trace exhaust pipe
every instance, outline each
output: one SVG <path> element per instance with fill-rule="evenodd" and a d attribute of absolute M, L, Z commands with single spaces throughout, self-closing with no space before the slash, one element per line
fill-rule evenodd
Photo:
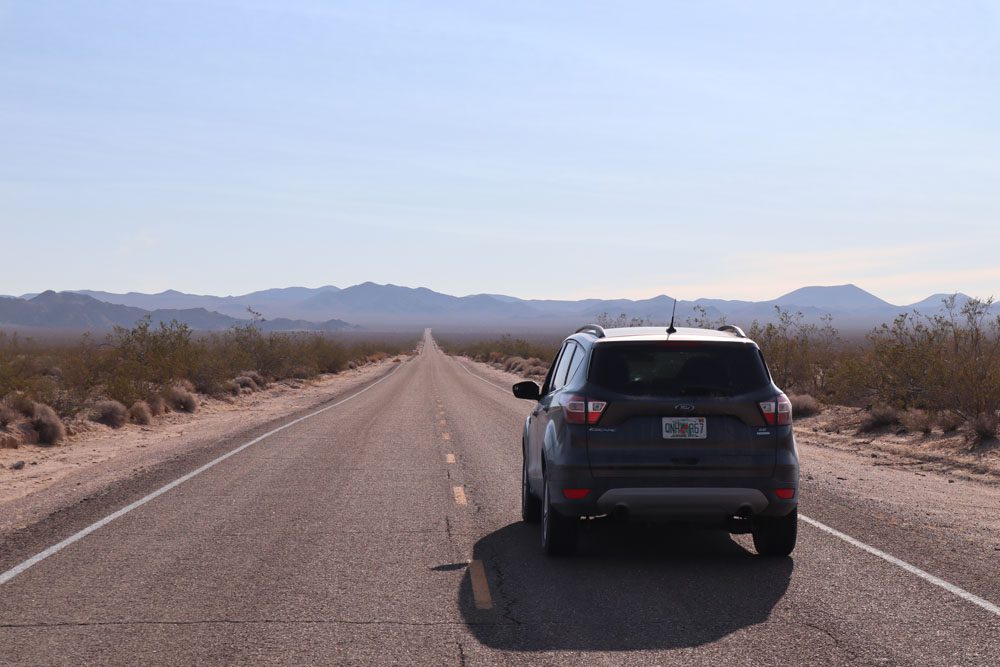
<path fill-rule="evenodd" d="M 624 524 L 629 522 L 629 511 L 628 507 L 622 504 L 617 504 L 611 514 L 612 519 L 617 523 Z"/>
<path fill-rule="evenodd" d="M 727 530 L 732 534 L 747 534 L 752 532 L 753 518 L 753 511 L 751 505 L 745 504 L 738 508 L 734 515 L 727 520 Z"/>

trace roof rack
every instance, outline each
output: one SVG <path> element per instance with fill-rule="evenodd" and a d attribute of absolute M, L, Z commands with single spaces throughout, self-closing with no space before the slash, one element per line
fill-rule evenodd
<path fill-rule="evenodd" d="M 590 333 L 594 335 L 598 338 L 604 338 L 606 335 L 604 330 L 601 326 L 594 324 L 588 324 L 578 329 L 575 333 Z"/>
<path fill-rule="evenodd" d="M 739 327 L 734 325 L 727 324 L 719 327 L 718 328 L 719 331 L 727 331 L 733 333 L 738 337 L 743 338 L 747 338 L 747 337 L 743 330 Z"/>

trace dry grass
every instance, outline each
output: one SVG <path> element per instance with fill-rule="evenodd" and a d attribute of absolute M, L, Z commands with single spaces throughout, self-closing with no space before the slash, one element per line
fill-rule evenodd
<path fill-rule="evenodd" d="M 18 392 L 9 395 L 3 400 L 7 407 L 19 413 L 25 417 L 32 418 L 35 412 L 35 402 L 23 393 Z"/>
<path fill-rule="evenodd" d="M 8 407 L 0 407 L 0 429 L 6 430 L 18 421 L 22 416 L 20 413 Z"/>
<path fill-rule="evenodd" d="M 167 407 L 164 398 L 158 394 L 152 394 L 145 401 L 149 409 L 152 416 L 160 416 L 166 411 Z"/>
<path fill-rule="evenodd" d="M 66 430 L 62 421 L 56 413 L 50 406 L 42 404 L 36 404 L 32 418 L 32 425 L 38 435 L 39 443 L 49 445 L 57 444 L 65 438 L 66 434 Z"/>
<path fill-rule="evenodd" d="M 808 394 L 789 394 L 788 397 L 792 405 L 793 415 L 798 418 L 804 418 L 816 415 L 820 413 L 822 408 L 819 402 L 812 396 Z"/>
<path fill-rule="evenodd" d="M 163 397 L 169 407 L 174 410 L 190 413 L 196 412 L 198 406 L 198 402 L 196 396 L 184 386 L 179 384 L 165 389 L 163 393 Z"/>
<path fill-rule="evenodd" d="M 996 413 L 983 413 L 976 416 L 970 423 L 971 428 L 978 441 L 987 441 L 996 439 L 997 435 L 998 419 Z"/>
<path fill-rule="evenodd" d="M 17 425 L 17 432 L 4 433 L 4 441 L 34 442 L 37 430 L 41 442 L 59 442 L 65 435 L 62 419 L 94 416 L 96 420 L 116 426 L 131 418 L 135 423 L 145 423 L 170 408 L 188 413 L 196 411 L 201 402 L 196 392 L 216 396 L 232 390 L 231 379 L 240 376 L 249 387 L 265 388 L 270 380 L 313 377 L 325 373 L 335 373 L 369 359 L 380 359 L 412 350 L 417 341 L 414 335 L 391 335 L 380 341 L 345 335 L 263 333 L 252 323 L 215 334 L 195 335 L 187 326 L 176 322 L 154 326 L 147 318 L 132 328 L 117 328 L 101 342 L 85 335 L 77 339 L 32 340 L 0 331 L 0 409 L 9 425 Z M 30 428 L 24 421 L 31 421 L 35 428 Z"/>
<path fill-rule="evenodd" d="M 152 421 L 152 412 L 148 402 L 140 400 L 134 403 L 129 409 L 129 417 L 132 422 L 139 425 L 149 425 Z"/>
<path fill-rule="evenodd" d="M 936 421 L 938 426 L 942 431 L 944 433 L 952 433 L 956 431 L 962 426 L 963 420 L 960 415 L 952 411 L 944 411 L 938 415 Z"/>
<path fill-rule="evenodd" d="M 912 409 L 905 412 L 900 415 L 900 421 L 904 428 L 911 432 L 918 432 L 927 435 L 931 433 L 937 418 L 933 412 L 917 409 Z"/>
<path fill-rule="evenodd" d="M 899 415 L 896 409 L 890 406 L 884 405 L 876 405 L 871 408 L 861 424 L 860 429 L 865 432 L 871 432 L 899 424 Z"/>
<path fill-rule="evenodd" d="M 125 425 L 128 420 L 128 410 L 122 403 L 112 400 L 102 400 L 95 404 L 90 416 L 90 420 L 115 428 L 119 428 Z"/>
<path fill-rule="evenodd" d="M 523 361 L 532 360 L 546 366 L 554 358 L 560 347 L 562 338 L 547 336 L 536 339 L 515 338 L 508 334 L 497 339 L 483 340 L 477 337 L 456 335 L 443 337 L 437 341 L 441 348 L 448 353 L 467 356 L 478 361 L 497 363 L 506 363 L 508 359 L 516 357 Z"/>
<path fill-rule="evenodd" d="M 258 391 L 260 388 L 257 382 L 252 378 L 247 375 L 242 375 L 233 379 L 232 382 L 240 389 L 246 389 L 250 391 Z"/>

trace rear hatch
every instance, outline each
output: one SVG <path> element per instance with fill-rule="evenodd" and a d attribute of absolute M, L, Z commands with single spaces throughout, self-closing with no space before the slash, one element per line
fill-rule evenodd
<path fill-rule="evenodd" d="M 743 478 L 771 476 L 775 468 L 777 439 L 774 428 L 768 426 L 758 404 L 773 397 L 776 393 L 757 347 L 749 343 L 682 341 L 604 341 L 594 346 L 588 377 L 588 397 L 608 402 L 599 421 L 588 429 L 587 444 L 592 473 L 596 477 L 647 477 L 697 481 L 703 478 Z"/>

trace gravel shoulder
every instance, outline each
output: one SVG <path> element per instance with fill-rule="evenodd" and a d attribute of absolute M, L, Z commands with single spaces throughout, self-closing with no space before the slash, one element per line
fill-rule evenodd
<path fill-rule="evenodd" d="M 389 359 L 333 375 L 327 375 L 311 380 L 291 380 L 274 383 L 262 391 L 224 400 L 202 397 L 197 413 L 171 412 L 156 418 L 150 426 L 129 425 L 116 429 L 91 422 L 78 422 L 73 425 L 73 434 L 57 446 L 23 445 L 15 449 L 0 449 L 0 535 L 8 534 L 38 522 L 50 515 L 101 493 L 103 489 L 164 463 L 199 451 L 217 442 L 234 438 L 264 424 L 320 405 L 334 397 L 370 382 L 389 371 L 396 364 Z"/>

